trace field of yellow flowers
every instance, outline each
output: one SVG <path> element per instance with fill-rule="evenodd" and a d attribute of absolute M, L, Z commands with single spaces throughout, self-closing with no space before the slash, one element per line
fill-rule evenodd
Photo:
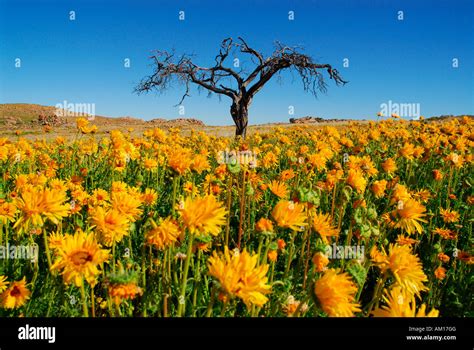
<path fill-rule="evenodd" d="M 441 122 L 392 120 L 344 126 L 298 127 L 253 134 L 245 140 L 212 136 L 198 131 L 184 137 L 178 129 L 146 131 L 142 137 L 132 137 L 129 132 L 114 131 L 102 138 L 93 135 L 97 128 L 84 118 L 77 121 L 77 137 L 30 141 L 19 136 L 14 139 L 0 139 L 0 316 L 185 317 L 278 316 L 299 317 L 474 316 L 473 309 L 473 167 L 474 121 L 468 117 Z"/>

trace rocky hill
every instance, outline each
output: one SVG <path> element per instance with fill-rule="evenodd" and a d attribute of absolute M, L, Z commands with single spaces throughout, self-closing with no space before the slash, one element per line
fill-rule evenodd
<path fill-rule="evenodd" d="M 59 112 L 59 116 L 56 112 L 56 108 L 51 106 L 45 106 L 34 104 L 0 104 L 0 127 L 12 129 L 19 128 L 26 128 L 38 126 L 49 126 L 53 127 L 66 126 L 74 126 L 77 117 L 63 116 Z M 168 127 L 205 126 L 202 121 L 194 118 L 180 118 L 167 120 L 167 119 L 158 118 L 147 121 L 142 119 L 128 116 L 124 117 L 117 117 L 95 116 L 90 118 L 94 124 L 99 127 L 123 127 L 146 126 Z"/>

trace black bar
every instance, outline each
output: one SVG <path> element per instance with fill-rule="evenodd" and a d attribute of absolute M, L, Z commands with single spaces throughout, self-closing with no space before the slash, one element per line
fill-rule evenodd
<path fill-rule="evenodd" d="M 414 348 L 426 347 L 435 348 L 440 347 L 462 349 L 459 345 L 467 345 L 470 350 L 474 344 L 473 329 L 473 318 L 389 318 L 385 319 L 373 318 L 181 318 L 22 318 L 0 318 L 0 350 L 27 348 L 63 348 L 67 346 L 82 346 L 90 348 L 118 345 L 147 343 L 160 344 L 162 337 L 175 337 L 180 342 L 193 341 L 198 337 L 214 338 L 220 336 L 228 336 L 237 339 L 248 336 L 265 336 L 278 343 L 279 338 L 288 336 L 299 337 L 309 337 L 326 342 L 334 342 L 340 345 L 349 345 L 357 343 L 365 348 L 377 347 L 378 349 L 392 345 Z M 50 343 L 46 340 L 19 340 L 19 329 L 27 326 L 32 327 L 55 327 L 55 343 Z M 457 339 L 442 339 L 428 338 L 433 337 L 455 336 Z M 407 339 L 407 337 L 420 336 L 427 339 Z"/>

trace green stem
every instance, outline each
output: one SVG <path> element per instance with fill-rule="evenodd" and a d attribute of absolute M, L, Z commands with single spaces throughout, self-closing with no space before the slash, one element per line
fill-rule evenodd
<path fill-rule="evenodd" d="M 294 250 L 294 242 L 296 235 L 295 231 L 290 234 L 292 235 L 290 243 L 290 248 L 288 257 L 287 264 L 284 275 L 284 280 L 287 276 L 288 272 L 289 272 L 293 256 Z"/>
<path fill-rule="evenodd" d="M 94 289 L 91 285 L 91 299 L 92 317 L 95 317 L 95 298 Z"/>
<path fill-rule="evenodd" d="M 258 259 L 257 262 L 257 266 L 261 265 L 260 264 L 261 257 L 260 253 L 261 255 L 262 246 L 264 238 L 263 234 L 261 234 L 259 238 L 259 242 L 257 252 Z"/>
<path fill-rule="evenodd" d="M 112 270 L 114 274 L 116 270 L 115 264 L 116 266 L 115 250 L 115 240 L 112 245 L 112 253 L 113 257 L 112 262 Z"/>
<path fill-rule="evenodd" d="M 225 246 L 228 246 L 229 241 L 230 221 L 230 216 L 231 218 L 230 211 L 231 207 L 232 189 L 232 178 L 229 174 L 227 184 L 227 218 L 225 236 Z"/>
<path fill-rule="evenodd" d="M 200 280 L 200 266 L 201 250 L 198 250 L 197 259 L 197 265 L 195 271 L 196 276 L 195 279 L 195 284 L 193 294 L 193 309 L 192 307 L 193 312 L 193 316 L 197 316 L 196 315 L 197 293 L 199 288 Z"/>
<path fill-rule="evenodd" d="M 215 288 L 213 285 L 213 288 L 211 290 L 210 301 L 208 305 L 206 313 L 206 317 L 210 317 L 212 313 L 215 297 Z"/>
<path fill-rule="evenodd" d="M 46 230 L 43 230 L 43 234 L 44 242 L 47 258 L 48 266 L 50 271 L 51 271 L 51 267 L 52 265 L 51 260 L 51 256 L 49 248 L 47 234 L 46 235 Z"/>
<path fill-rule="evenodd" d="M 383 287 L 387 278 L 387 274 L 384 274 L 380 280 L 379 278 L 379 281 L 374 291 L 373 297 L 371 301 L 368 306 L 368 307 L 367 315 L 370 315 L 371 311 L 372 311 L 374 306 L 377 305 L 378 307 L 378 303 L 380 298 L 383 291 Z"/>
<path fill-rule="evenodd" d="M 185 298 L 187 282 L 189 268 L 192 252 L 192 251 L 194 236 L 193 234 L 190 234 L 189 239 L 187 253 L 184 268 L 183 277 L 179 299 L 178 313 L 177 317 L 182 317 L 185 309 L 185 304 L 186 300 Z"/>
<path fill-rule="evenodd" d="M 223 303 L 222 309 L 221 310 L 220 317 L 224 317 L 225 315 L 226 307 L 227 309 L 228 300 L 225 300 Z"/>
<path fill-rule="evenodd" d="M 246 172 L 245 170 L 243 171 L 242 180 L 241 196 L 240 205 L 240 215 L 239 220 L 238 235 L 238 239 L 237 246 L 240 251 L 241 244 L 241 241 L 243 233 L 243 226 L 245 211 L 245 192 L 246 176 Z"/>
<path fill-rule="evenodd" d="M 173 217 L 175 213 L 175 209 L 176 195 L 179 178 L 179 176 L 175 176 L 173 179 L 173 189 L 172 196 L 171 211 Z"/>
<path fill-rule="evenodd" d="M 82 281 L 80 288 L 82 301 L 83 311 L 83 316 L 85 317 L 89 317 L 89 315 L 87 303 L 85 289 L 84 285 L 84 281 Z"/>

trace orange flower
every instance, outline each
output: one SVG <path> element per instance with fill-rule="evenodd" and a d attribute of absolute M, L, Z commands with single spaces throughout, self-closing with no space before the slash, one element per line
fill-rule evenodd
<path fill-rule="evenodd" d="M 447 255 L 443 253 L 439 253 L 438 255 L 438 259 L 442 262 L 444 263 L 448 263 L 450 261 L 450 257 Z"/>
<path fill-rule="evenodd" d="M 282 239 L 278 239 L 277 242 L 278 248 L 279 250 L 283 250 L 286 246 L 286 242 Z"/>
<path fill-rule="evenodd" d="M 267 255 L 269 260 L 273 262 L 276 262 L 277 260 L 278 254 L 277 250 L 270 250 Z"/>
<path fill-rule="evenodd" d="M 441 208 L 440 211 L 440 213 L 445 223 L 453 223 L 459 221 L 459 213 L 458 213 L 455 211 L 449 209 L 445 209 Z"/>
<path fill-rule="evenodd" d="M 441 266 L 437 268 L 434 273 L 435 277 L 439 280 L 443 280 L 446 276 L 446 269 L 445 269 Z"/>
<path fill-rule="evenodd" d="M 127 299 L 132 300 L 138 295 L 142 295 L 142 289 L 136 285 L 133 281 L 129 283 L 119 283 L 111 284 L 108 289 L 108 292 L 115 304 L 119 305 L 122 301 Z"/>
<path fill-rule="evenodd" d="M 398 245 L 408 245 L 410 246 L 418 242 L 417 240 L 407 237 L 403 235 L 398 235 L 398 236 L 396 241 Z"/>
<path fill-rule="evenodd" d="M 391 158 L 388 158 L 383 164 L 382 162 L 382 167 L 384 171 L 388 173 L 392 173 L 396 171 L 397 170 L 397 166 L 395 161 Z"/>
<path fill-rule="evenodd" d="M 312 261 L 314 263 L 316 271 L 319 272 L 321 272 L 325 270 L 327 265 L 329 264 L 329 260 L 327 256 L 324 254 L 320 252 L 318 252 L 313 256 Z"/>
<path fill-rule="evenodd" d="M 273 232 L 273 226 L 272 222 L 268 219 L 264 218 L 261 218 L 256 224 L 256 230 L 259 232 Z"/>
<path fill-rule="evenodd" d="M 456 239 L 457 235 L 458 234 L 453 231 L 449 229 L 437 228 L 432 232 L 441 236 L 446 239 L 450 239 L 451 240 Z"/>
<path fill-rule="evenodd" d="M 439 181 L 443 179 L 443 173 L 439 170 L 435 169 L 432 171 L 434 180 Z"/>
<path fill-rule="evenodd" d="M 466 252 L 462 251 L 459 250 L 458 252 L 457 259 L 458 259 L 463 262 L 469 264 L 473 264 L 474 262 L 474 256 L 473 256 Z"/>
<path fill-rule="evenodd" d="M 280 179 L 283 181 L 286 181 L 292 179 L 295 175 L 294 171 L 291 169 L 287 169 L 289 170 L 283 170 L 280 175 Z"/>

